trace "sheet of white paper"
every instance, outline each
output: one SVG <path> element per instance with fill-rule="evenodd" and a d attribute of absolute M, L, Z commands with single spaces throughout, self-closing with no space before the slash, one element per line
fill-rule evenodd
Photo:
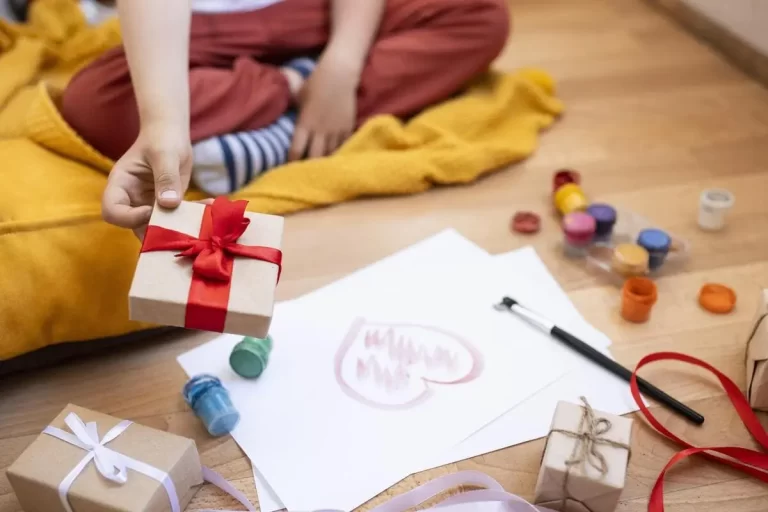
<path fill-rule="evenodd" d="M 381 272 L 397 273 L 399 268 L 410 266 L 417 266 L 428 265 L 435 261 L 442 261 L 446 263 L 473 265 L 483 265 L 488 263 L 491 257 L 485 250 L 468 240 L 453 229 L 447 229 L 439 233 L 378 261 L 323 287 L 308 293 L 292 301 L 300 300 L 331 291 L 342 293 L 351 286 L 355 286 L 355 281 L 369 279 L 373 275 L 365 272 L 375 269 Z M 261 512 L 274 512 L 284 509 L 285 506 L 257 468 L 256 464 L 252 462 L 255 484 Z"/>
<path fill-rule="evenodd" d="M 289 509 L 355 508 L 413 471 L 414 467 L 450 448 L 564 374 L 571 355 L 563 352 L 544 334 L 521 322 L 511 323 L 491 307 L 504 291 L 497 286 L 493 269 L 486 265 L 446 265 L 440 260 L 422 266 L 400 266 L 397 274 L 382 271 L 357 273 L 357 281 L 310 297 L 277 305 L 270 333 L 276 341 L 267 371 L 255 382 L 234 376 L 228 365 L 228 354 L 240 337 L 225 335 L 178 358 L 188 374 L 212 373 L 222 378 L 242 416 L 233 436 Z"/>
<path fill-rule="evenodd" d="M 536 439 L 547 435 L 554 408 L 558 400 L 578 401 L 580 395 L 587 396 L 595 408 L 614 414 L 625 414 L 637 410 L 626 383 L 588 361 L 578 359 L 573 362 L 573 371 L 497 419 L 455 447 L 415 468 L 415 472 L 454 462 Z M 492 257 L 492 265 L 496 269 L 503 292 L 515 297 L 529 307 L 546 315 L 562 327 L 572 332 L 596 347 L 604 350 L 610 343 L 610 339 L 586 322 L 550 273 L 533 248 L 527 247 L 512 252 Z M 254 475 L 261 508 L 264 512 L 273 512 L 285 508 L 274 492 L 258 475 Z"/>

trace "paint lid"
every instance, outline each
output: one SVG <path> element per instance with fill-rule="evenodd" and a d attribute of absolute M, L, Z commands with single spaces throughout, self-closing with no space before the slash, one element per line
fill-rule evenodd
<path fill-rule="evenodd" d="M 270 335 L 263 339 L 258 338 L 246 337 L 233 348 L 230 357 L 230 365 L 235 372 L 242 377 L 247 378 L 256 378 L 260 376 L 266 367 L 272 347 L 272 340 Z"/>
<path fill-rule="evenodd" d="M 607 204 L 599 203 L 594 203 L 587 208 L 586 212 L 593 217 L 594 217 L 597 222 L 603 224 L 615 224 L 617 217 L 617 212 L 613 207 Z"/>
<path fill-rule="evenodd" d="M 566 215 L 563 220 L 563 229 L 567 237 L 574 239 L 591 239 L 594 234 L 596 227 L 595 219 L 591 216 L 583 212 L 573 212 Z"/>
<path fill-rule="evenodd" d="M 672 243 L 671 237 L 665 232 L 661 230 L 653 228 L 645 229 L 640 232 L 637 239 L 637 243 L 649 251 L 663 251 L 665 252 L 669 250 Z"/>
<path fill-rule="evenodd" d="M 512 229 L 517 232 L 526 234 L 539 232 L 540 226 L 540 217 L 536 213 L 528 211 L 520 211 L 515 213 L 511 223 Z"/>
<path fill-rule="evenodd" d="M 223 387 L 220 379 L 212 375 L 206 374 L 201 374 L 193 377 L 186 383 L 182 391 L 182 394 L 187 404 L 193 408 L 196 401 L 211 389 L 218 387 Z"/>
<path fill-rule="evenodd" d="M 729 313 L 734 309 L 736 302 L 736 295 L 733 289 L 721 284 L 709 283 L 703 286 L 699 293 L 699 304 L 706 310 L 718 314 L 725 314 Z"/>

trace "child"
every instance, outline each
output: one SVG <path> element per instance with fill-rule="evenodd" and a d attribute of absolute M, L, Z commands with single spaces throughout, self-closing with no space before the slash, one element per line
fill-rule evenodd
<path fill-rule="evenodd" d="M 290 160 L 329 155 L 364 121 L 378 113 L 406 117 L 455 94 L 499 55 L 507 40 L 510 25 L 506 0 L 123 0 L 117 2 L 125 47 L 112 50 L 77 74 L 65 91 L 61 106 L 64 119 L 88 142 L 110 158 L 119 159 L 111 173 L 102 202 L 105 221 L 134 229 L 147 223 L 155 199 L 165 207 L 177 206 L 191 179 L 201 189 L 213 195 L 229 193 L 245 185 L 261 172 Z"/>

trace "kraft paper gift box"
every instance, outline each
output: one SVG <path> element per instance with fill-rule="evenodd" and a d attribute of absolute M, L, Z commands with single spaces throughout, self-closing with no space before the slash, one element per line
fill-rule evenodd
<path fill-rule="evenodd" d="M 630 451 L 632 420 L 591 409 L 587 401 L 583 399 L 583 406 L 561 401 L 556 408 L 544 452 L 535 492 L 535 504 L 563 512 L 613 512 L 616 508 L 625 483 Z"/>
<path fill-rule="evenodd" d="M 135 470 L 134 466 L 169 477 L 175 490 L 181 511 L 187 506 L 203 482 L 201 463 L 195 441 L 69 404 L 48 426 L 58 428 L 76 442 L 82 443 L 91 439 L 104 445 L 93 452 L 44 432 L 23 452 L 7 471 L 8 478 L 24 511 L 29 512 L 67 512 L 61 499 L 67 499 L 72 512 L 168 512 L 172 510 L 168 491 L 161 482 Z M 109 470 L 114 470 L 111 463 L 123 464 L 122 459 L 116 459 L 115 452 L 136 462 L 128 462 L 124 482 L 107 480 L 97 469 L 97 462 Z M 71 413 L 81 420 L 84 428 L 78 435 L 70 425 L 73 420 Z M 122 432 L 111 440 L 107 437 L 111 429 L 117 426 Z M 71 481 L 68 492 L 64 487 L 66 479 Z M 76 471 L 85 462 L 81 472 Z"/>
<path fill-rule="evenodd" d="M 761 295 L 757 310 L 750 324 L 746 352 L 747 394 L 751 407 L 757 410 L 768 411 L 768 289 L 763 289 Z"/>
<path fill-rule="evenodd" d="M 282 254 L 280 250 L 283 230 L 283 217 L 245 212 L 247 201 L 232 201 L 220 196 L 210 205 L 185 201 L 173 211 L 155 206 L 145 235 L 129 295 L 130 319 L 147 323 L 264 338 L 268 333 L 274 305 L 275 290 L 280 273 Z"/>

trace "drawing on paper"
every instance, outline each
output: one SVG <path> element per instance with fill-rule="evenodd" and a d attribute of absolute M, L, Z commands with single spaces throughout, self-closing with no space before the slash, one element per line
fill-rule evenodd
<path fill-rule="evenodd" d="M 483 366 L 481 354 L 467 341 L 458 336 L 438 328 L 413 324 L 395 324 L 370 322 L 358 318 L 352 325 L 337 352 L 335 364 L 336 379 L 343 391 L 357 401 L 373 407 L 387 409 L 403 409 L 412 407 L 429 399 L 434 392 L 434 384 L 453 385 L 472 381 L 480 375 Z"/>

